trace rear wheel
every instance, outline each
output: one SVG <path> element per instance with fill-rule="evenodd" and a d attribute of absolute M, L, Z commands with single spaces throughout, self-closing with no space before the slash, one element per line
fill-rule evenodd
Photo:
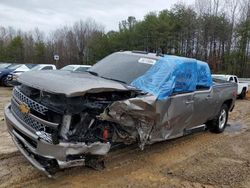
<path fill-rule="evenodd" d="M 241 98 L 239 99 L 244 99 L 246 96 L 246 88 L 243 88 L 241 93 L 239 97 Z"/>
<path fill-rule="evenodd" d="M 223 104 L 219 113 L 214 119 L 206 123 L 207 126 L 210 131 L 216 133 L 222 133 L 224 130 L 227 124 L 228 118 L 228 106 L 225 104 Z"/>

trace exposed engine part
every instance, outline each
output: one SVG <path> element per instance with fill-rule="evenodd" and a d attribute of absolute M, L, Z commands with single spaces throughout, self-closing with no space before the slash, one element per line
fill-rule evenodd
<path fill-rule="evenodd" d="M 44 132 L 48 133 L 47 132 L 54 135 L 53 140 L 52 138 L 53 143 L 58 143 L 58 140 L 73 142 L 77 143 L 78 142 L 93 143 L 99 141 L 104 143 L 109 142 L 111 143 L 116 142 L 122 142 L 128 144 L 136 140 L 136 135 L 131 135 L 135 131 L 126 131 L 122 128 L 117 123 L 99 119 L 98 116 L 109 106 L 114 102 L 128 99 L 132 97 L 132 98 L 138 95 L 137 91 L 117 91 L 97 93 L 88 93 L 83 96 L 77 97 L 73 97 L 69 98 L 62 95 L 49 93 L 23 85 L 18 87 L 21 92 L 31 99 L 49 108 L 48 114 L 44 115 L 47 117 L 40 117 L 43 119 L 60 124 L 59 129 L 50 131 L 49 129 Z M 50 118 L 50 114 L 53 114 L 53 119 Z"/>
<path fill-rule="evenodd" d="M 121 134 L 121 128 L 116 132 L 118 137 L 117 140 L 120 139 L 125 143 L 127 142 L 125 141 L 132 142 L 135 140 L 137 140 L 139 144 L 139 147 L 143 150 L 146 143 L 150 142 L 151 137 L 150 136 L 152 132 L 155 128 L 154 126 L 159 118 L 159 114 L 155 112 L 154 106 L 150 104 L 154 99 L 149 98 L 149 100 L 144 102 L 144 101 L 136 99 L 137 98 L 133 98 L 128 100 L 120 101 L 112 103 L 108 108 L 106 108 L 104 112 L 98 116 L 98 119 L 104 121 L 113 122 L 121 125 L 117 127 L 122 127 L 128 132 L 129 130 L 129 137 L 124 138 Z M 133 106 L 133 109 L 130 108 Z"/>
<path fill-rule="evenodd" d="M 67 133 L 69 132 L 71 121 L 72 116 L 70 115 L 65 115 L 64 114 L 61 128 L 60 135 L 65 139 L 67 139 Z"/>

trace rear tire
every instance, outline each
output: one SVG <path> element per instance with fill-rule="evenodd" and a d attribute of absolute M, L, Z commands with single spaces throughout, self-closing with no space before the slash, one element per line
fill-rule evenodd
<path fill-rule="evenodd" d="M 241 98 L 239 99 L 244 99 L 246 96 L 246 88 L 243 88 L 241 93 L 239 97 Z"/>
<path fill-rule="evenodd" d="M 211 132 L 216 133 L 222 133 L 225 129 L 227 124 L 228 118 L 228 106 L 225 104 L 223 104 L 218 115 L 212 120 L 206 123 L 207 127 Z"/>

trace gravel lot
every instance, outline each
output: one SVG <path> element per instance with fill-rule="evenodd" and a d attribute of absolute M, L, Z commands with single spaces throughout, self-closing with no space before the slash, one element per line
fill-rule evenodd
<path fill-rule="evenodd" d="M 54 178 L 50 179 L 40 173 L 29 164 L 16 148 L 7 132 L 3 114 L 3 107 L 10 101 L 11 89 L 0 87 L 0 187 L 99 187 L 177 187 L 193 187 L 197 188 L 224 187 L 241 187 L 250 188 L 250 100 L 238 100 L 235 107 L 234 112 L 230 114 L 229 125 L 223 134 L 213 134 L 207 131 L 191 135 L 177 139 L 156 144 L 146 147 L 144 151 L 140 151 L 137 146 L 132 146 L 112 152 L 106 157 L 106 168 L 101 171 L 97 171 L 83 167 L 78 167 L 59 172 Z"/>

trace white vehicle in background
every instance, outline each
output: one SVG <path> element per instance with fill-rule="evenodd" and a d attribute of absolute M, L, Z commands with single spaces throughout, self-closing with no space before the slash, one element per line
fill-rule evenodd
<path fill-rule="evenodd" d="M 33 71 L 48 70 L 56 70 L 56 66 L 52 64 L 26 64 L 24 65 L 26 66 L 21 69 L 16 70 L 8 75 L 7 80 L 7 85 L 10 86 L 14 86 L 19 84 L 17 80 L 20 75 L 25 72 L 29 71 Z"/>
<path fill-rule="evenodd" d="M 3 69 L 8 67 L 11 66 L 11 63 L 4 63 L 0 62 L 0 69 Z"/>
<path fill-rule="evenodd" d="M 212 76 L 213 78 L 222 80 L 232 82 L 237 83 L 238 87 L 237 94 L 241 99 L 244 99 L 248 91 L 248 84 L 247 82 L 243 82 L 239 81 L 238 77 L 235 75 L 229 75 L 217 74 L 213 74 Z"/>
<path fill-rule="evenodd" d="M 92 66 L 88 65 L 68 65 L 60 69 L 61 70 L 65 71 L 78 72 L 85 72 Z"/>
<path fill-rule="evenodd" d="M 15 69 L 15 71 L 12 72 L 18 74 L 23 72 L 25 72 L 30 70 L 30 67 L 28 65 L 24 64 L 20 66 L 17 69 Z M 31 66 L 32 66 L 32 65 Z M 31 67 L 32 68 L 32 67 Z"/>
<path fill-rule="evenodd" d="M 30 71 L 34 71 L 47 70 L 56 70 L 57 69 L 55 65 L 51 64 L 39 64 L 37 65 L 31 69 L 30 70 Z"/>
<path fill-rule="evenodd" d="M 0 85 L 5 86 L 9 85 L 7 83 L 7 78 L 9 74 L 15 72 L 13 73 L 17 73 L 25 71 L 31 69 L 24 64 L 13 64 L 9 65 L 2 65 L 0 69 Z"/>
<path fill-rule="evenodd" d="M 33 64 L 20 64 L 22 65 L 17 65 L 17 68 L 13 71 L 8 74 L 7 79 L 7 83 L 9 86 L 8 82 L 14 78 L 16 78 L 22 74 L 23 73 L 29 71 L 34 67 L 37 65 Z"/>

